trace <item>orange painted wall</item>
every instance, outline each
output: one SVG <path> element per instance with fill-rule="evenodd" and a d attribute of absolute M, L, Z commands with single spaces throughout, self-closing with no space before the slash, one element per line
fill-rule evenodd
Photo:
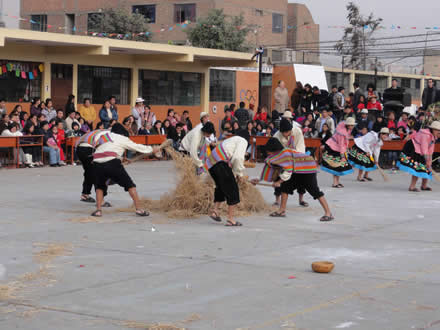
<path fill-rule="evenodd" d="M 294 69 L 293 65 L 287 65 L 285 66 L 274 66 L 273 71 L 272 82 L 272 95 L 273 95 L 276 88 L 277 88 L 279 80 L 280 81 L 284 81 L 289 92 L 289 96 L 290 98 L 291 94 L 296 86 L 296 81 Z M 272 109 L 274 108 L 275 104 L 275 100 L 272 96 Z M 289 105 L 290 107 L 290 103 L 289 101 Z"/>

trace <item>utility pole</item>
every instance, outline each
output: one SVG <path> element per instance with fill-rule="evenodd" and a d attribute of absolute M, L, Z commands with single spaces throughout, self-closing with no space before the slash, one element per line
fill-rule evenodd
<path fill-rule="evenodd" d="M 345 83 L 344 75 L 345 65 L 345 57 L 346 56 L 342 55 L 342 82 L 341 86 L 345 87 L 344 83 Z"/>
<path fill-rule="evenodd" d="M 374 82 L 375 88 L 377 88 L 377 81 L 378 65 L 378 59 L 376 56 L 375 61 L 375 67 Z"/>
<path fill-rule="evenodd" d="M 259 62 L 259 73 L 258 92 L 258 107 L 261 107 L 262 105 L 262 77 L 263 57 L 264 49 L 261 45 L 260 47 L 256 48 L 256 51 L 252 58 L 252 60 L 255 59 Z"/>

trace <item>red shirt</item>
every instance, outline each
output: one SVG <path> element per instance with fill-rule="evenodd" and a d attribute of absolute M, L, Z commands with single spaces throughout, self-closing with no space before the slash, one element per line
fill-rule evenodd
<path fill-rule="evenodd" d="M 267 112 L 263 112 L 255 114 L 254 119 L 252 120 L 258 121 L 256 120 L 261 121 L 262 121 L 266 123 L 267 123 Z"/>
<path fill-rule="evenodd" d="M 381 103 L 377 102 L 373 104 L 374 103 L 368 102 L 367 109 L 371 110 L 373 109 L 381 111 L 383 110 Z"/>

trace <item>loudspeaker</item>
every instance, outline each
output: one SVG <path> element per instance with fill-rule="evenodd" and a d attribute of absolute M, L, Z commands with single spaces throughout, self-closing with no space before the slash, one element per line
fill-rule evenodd
<path fill-rule="evenodd" d="M 412 95 L 409 93 L 404 93 L 403 96 L 402 104 L 406 107 L 409 106 L 411 106 L 412 102 Z"/>

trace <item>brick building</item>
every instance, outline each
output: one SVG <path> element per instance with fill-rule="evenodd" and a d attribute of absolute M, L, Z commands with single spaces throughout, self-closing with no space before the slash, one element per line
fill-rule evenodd
<path fill-rule="evenodd" d="M 248 36 L 248 43 L 253 46 L 270 44 L 285 45 L 290 41 L 298 38 L 296 29 L 289 29 L 288 24 L 302 21 L 300 15 L 307 14 L 303 20 L 310 21 L 310 14 L 304 5 L 293 6 L 286 0 L 194 0 L 190 1 L 172 0 L 61 0 L 57 1 L 37 0 L 21 0 L 21 16 L 31 19 L 33 23 L 22 21 L 22 28 L 29 28 L 40 31 L 59 32 L 73 34 L 83 34 L 87 29 L 88 22 L 91 15 L 99 14 L 103 9 L 111 7 L 126 6 L 128 10 L 135 11 L 137 10 L 150 20 L 154 42 L 166 42 L 171 41 L 177 44 L 186 44 L 186 34 L 180 26 L 175 26 L 189 20 L 194 22 L 199 18 L 207 15 L 210 10 L 223 8 L 227 15 L 238 15 L 242 13 L 245 18 L 245 24 L 253 30 Z M 306 38 L 311 37 L 320 39 L 316 33 L 312 35 L 307 33 Z M 314 31 L 319 31 L 314 24 Z M 295 12 L 298 8 L 299 12 Z"/>

